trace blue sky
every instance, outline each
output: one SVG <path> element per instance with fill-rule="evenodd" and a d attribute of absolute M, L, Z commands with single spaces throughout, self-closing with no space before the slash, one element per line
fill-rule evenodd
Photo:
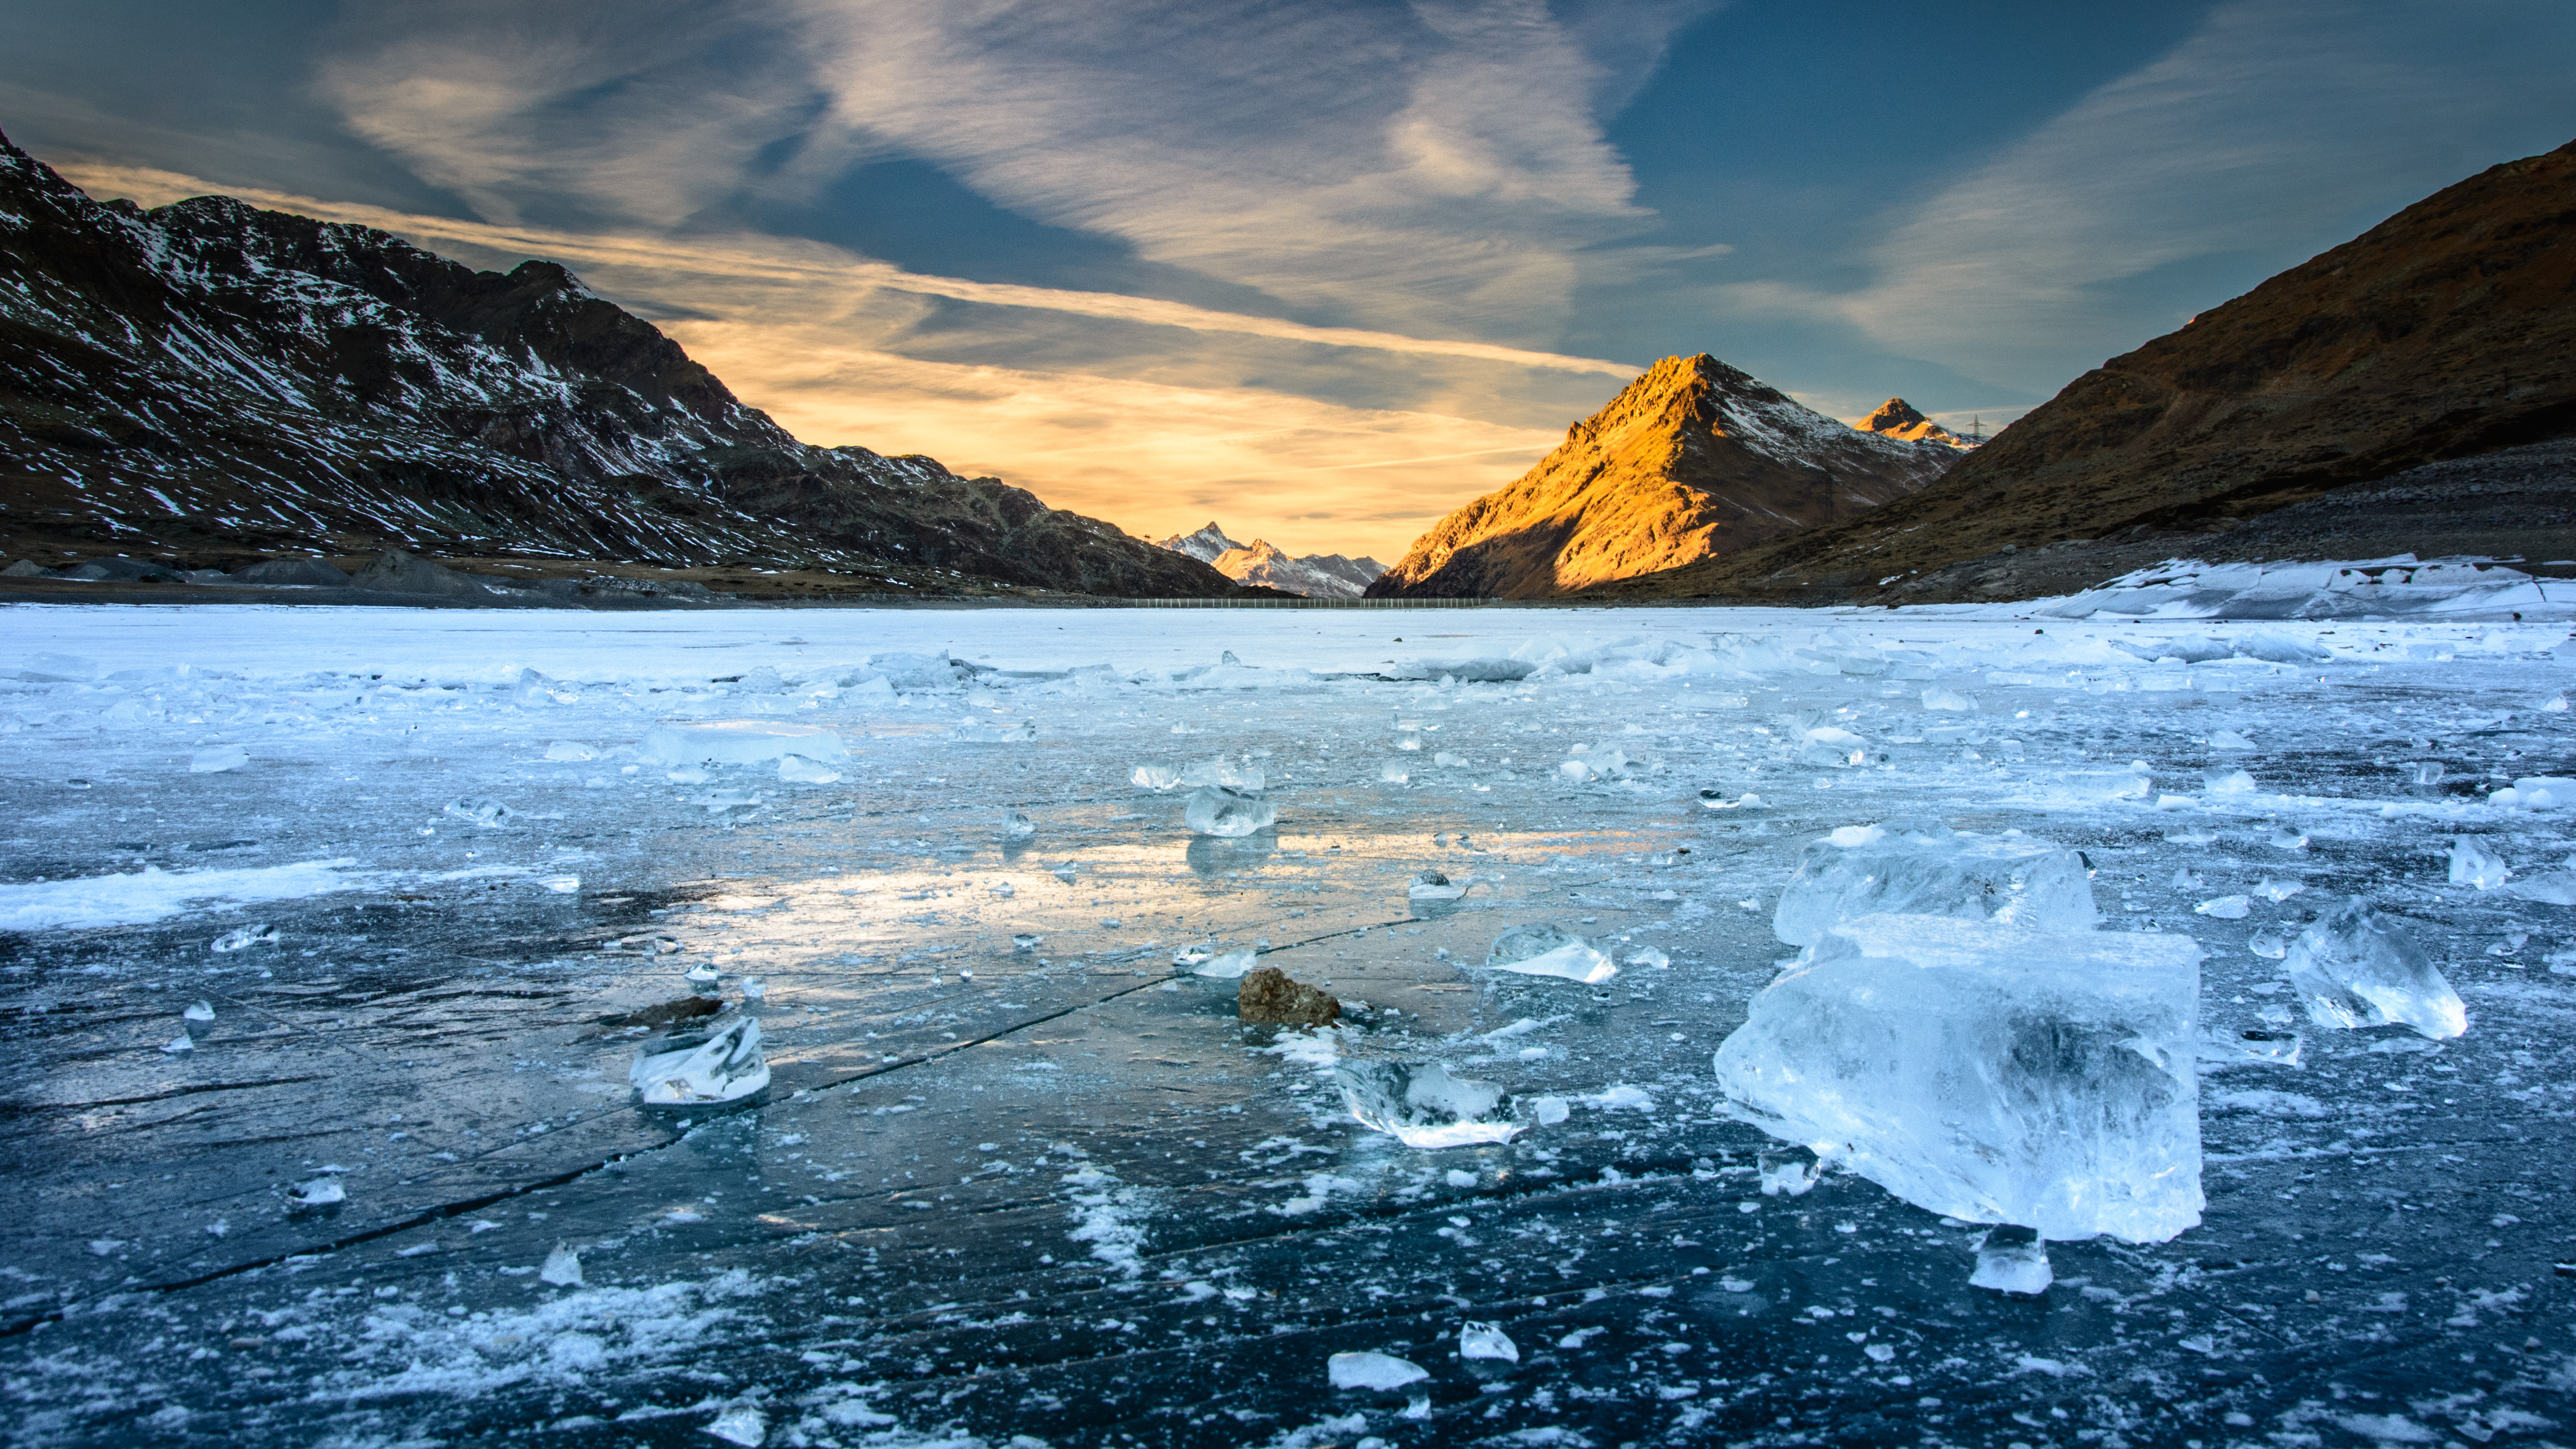
<path fill-rule="evenodd" d="M 2479 168 L 2576 138 L 2576 8 L 2560 0 L 1896 5 L 1677 0 L 1014 4 L 1007 0 L 410 0 L 403 4 L 7 1 L 0 130 L 96 193 L 156 203 L 207 190 L 392 229 L 481 266 L 551 255 L 670 331 L 744 395 L 811 441 L 928 453 L 1154 537 L 1216 518 L 1236 537 L 1390 558 L 1441 513 L 1512 478 L 1657 356 L 1707 350 L 1847 419 L 1894 393 L 1945 419 L 2014 417 L 2080 373 Z"/>

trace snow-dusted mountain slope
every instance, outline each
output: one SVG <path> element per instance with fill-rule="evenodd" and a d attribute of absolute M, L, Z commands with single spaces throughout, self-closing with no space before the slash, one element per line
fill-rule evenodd
<path fill-rule="evenodd" d="M 1262 539 L 1245 545 L 1229 538 L 1214 520 L 1194 532 L 1169 536 L 1157 546 L 1208 562 L 1220 573 L 1240 583 L 1316 598 L 1359 598 L 1374 581 L 1386 572 L 1386 567 L 1370 557 L 1352 558 L 1337 554 L 1317 554 L 1292 557 Z"/>
<path fill-rule="evenodd" d="M 533 554 L 685 565 L 752 561 L 921 579 L 961 577 L 1090 592 L 1210 595 L 1234 587 L 1214 572 L 990 479 L 961 479 L 931 459 L 805 445 L 737 398 L 671 341 L 550 262 L 526 261 L 507 274 L 472 271 L 376 230 L 259 210 L 231 198 L 199 197 L 147 212 L 125 202 L 97 203 L 0 138 L 0 545 L 54 563 L 66 552 L 138 554 L 200 566 L 270 553 L 354 555 L 391 545 L 455 555 Z"/>
<path fill-rule="evenodd" d="M 1839 521 L 1919 489 L 1937 478 L 1960 455 L 1939 443 L 1902 441 L 1864 432 L 1809 409 L 1738 369 L 1705 355 L 1665 358 L 1591 418 L 1571 426 L 1566 441 L 1517 482 L 1455 511 L 1425 534 L 1368 592 L 1373 595 L 1542 597 L 1612 580 L 1670 569 L 1792 531 Z"/>

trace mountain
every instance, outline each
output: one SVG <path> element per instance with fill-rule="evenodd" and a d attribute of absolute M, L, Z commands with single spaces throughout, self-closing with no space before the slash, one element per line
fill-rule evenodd
<path fill-rule="evenodd" d="M 1615 595 L 1919 602 L 2039 595 L 2103 574 L 2139 546 L 2164 554 L 2222 554 L 2215 537 L 2263 514 L 2428 465 L 2576 434 L 2576 142 L 2546 154 L 2499 165 L 2406 208 L 2378 226 L 2082 376 L 1962 460 L 1942 481 L 1875 515 L 1607 591 Z M 2426 514 L 2413 504 L 2397 511 L 2345 510 L 2333 533 L 2341 557 L 2383 556 L 2416 549 Z"/>
<path fill-rule="evenodd" d="M 1177 534 L 1161 540 L 1156 546 L 1162 549 L 1183 554 L 1212 565 L 1218 557 L 1245 547 L 1226 536 L 1218 523 L 1211 521 L 1193 534 Z"/>
<path fill-rule="evenodd" d="M 1705 354 L 1661 360 L 1591 418 L 1570 426 L 1566 441 L 1519 480 L 1448 515 L 1415 542 L 1403 558 L 1367 591 L 1372 596 L 1548 596 L 1729 553 L 1782 533 L 1838 522 L 1912 493 L 1939 477 L 1960 454 L 1938 443 L 1897 441 L 1860 431 L 1806 408 L 1743 372 Z"/>
<path fill-rule="evenodd" d="M 395 547 L 452 556 L 522 555 L 689 566 L 762 565 L 862 576 L 855 584 L 945 590 L 974 585 L 1122 594 L 1221 595 L 1237 587 L 1217 572 L 988 478 L 962 479 L 930 458 L 805 445 L 740 400 L 674 343 L 552 263 L 530 260 L 506 274 L 473 271 L 383 233 L 202 196 L 146 212 L 122 201 L 98 204 L 0 136 L 0 549 L 57 563 L 67 554 L 130 553 L 190 568 L 282 555 L 349 557 Z"/>
<path fill-rule="evenodd" d="M 1220 555 L 1212 564 L 1218 571 L 1242 584 L 1267 587 L 1311 598 L 1361 598 L 1370 585 L 1387 571 L 1385 566 L 1370 558 L 1352 559 L 1338 554 L 1291 557 L 1266 542 L 1258 540 Z"/>
<path fill-rule="evenodd" d="M 1966 448 L 1966 442 L 1933 422 L 1901 398 L 1891 397 L 1858 426 L 1860 430 L 1900 441 L 1933 441 L 1960 448 Z"/>
<path fill-rule="evenodd" d="M 1338 554 L 1291 557 L 1263 540 L 1241 545 L 1227 537 L 1218 523 L 1212 521 L 1194 533 L 1172 535 L 1156 546 L 1209 562 L 1218 572 L 1243 585 L 1270 588 L 1307 597 L 1359 597 L 1387 568 L 1371 558 L 1352 559 Z"/>

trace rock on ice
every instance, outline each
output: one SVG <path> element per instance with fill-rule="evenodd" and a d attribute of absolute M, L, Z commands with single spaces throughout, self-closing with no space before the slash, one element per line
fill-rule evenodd
<path fill-rule="evenodd" d="M 2135 1242 L 2162 1241 L 2198 1223 L 2203 1204 L 2195 1067 L 2200 949 L 2184 936 L 2044 932 L 2021 924 L 1878 914 L 1837 925 L 1751 1002 L 1749 1018 L 1715 1054 L 1717 1078 L 1740 1115 L 1782 1140 L 1806 1145 L 1919 1207 L 1970 1221 L 2027 1225 L 2049 1238 L 2076 1239 L 2107 1233 Z"/>
<path fill-rule="evenodd" d="M 1793 945 L 1812 945 L 1836 922 L 1882 913 L 1942 916 L 1972 921 L 1992 919 L 2055 931 L 2089 931 L 2100 919 L 2091 891 L 2089 867 L 2080 855 L 2035 837 L 1954 832 L 1936 823 L 1839 828 L 1810 845 L 1776 907 L 1774 930 L 1779 939 Z"/>
<path fill-rule="evenodd" d="M 2332 1028 L 2358 1028 L 2390 1023 L 2406 1024 L 2428 1039 L 2462 1036 L 2467 1026 L 2464 1003 L 2413 937 L 2357 896 L 2308 927 L 2287 950 L 2285 972 L 2313 1022 Z"/>

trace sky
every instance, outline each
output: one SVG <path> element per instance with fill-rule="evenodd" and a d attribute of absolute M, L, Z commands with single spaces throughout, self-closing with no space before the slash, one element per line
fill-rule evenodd
<path fill-rule="evenodd" d="M 742 396 L 809 442 L 929 455 L 1153 538 L 1218 520 L 1235 539 L 1391 560 L 1447 510 L 1512 481 L 1656 358 L 1707 351 L 1845 420 L 1896 394 L 1952 426 L 2012 419 L 2080 374 L 2474 172 L 2576 139 L 2576 7 L 2563 0 L 2093 0 L 1917 0 L 1098 0 L 1040 5 L 1008 0 L 238 0 L 189 7 L 156 0 L 0 0 L 0 132 L 96 195 L 155 205 L 204 192 L 387 229 L 480 267 L 547 256 L 671 334 Z"/>

